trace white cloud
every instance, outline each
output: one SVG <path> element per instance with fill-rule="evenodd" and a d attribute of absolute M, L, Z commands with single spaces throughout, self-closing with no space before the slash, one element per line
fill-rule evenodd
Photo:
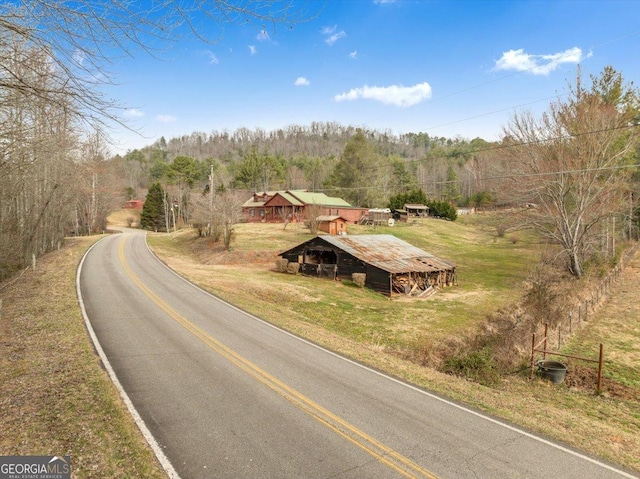
<path fill-rule="evenodd" d="M 310 84 L 309 80 L 304 77 L 298 77 L 294 83 L 295 86 L 306 86 L 310 85 Z"/>
<path fill-rule="evenodd" d="M 352 59 L 356 59 L 358 55 L 358 52 L 356 51 L 354 51 L 350 53 L 349 56 Z"/>
<path fill-rule="evenodd" d="M 346 32 L 342 30 L 338 31 L 337 28 L 337 24 L 332 27 L 322 27 L 321 34 L 325 36 L 325 42 L 330 46 L 332 45 L 340 39 L 347 36 Z"/>
<path fill-rule="evenodd" d="M 539 55 L 526 54 L 523 49 L 504 51 L 501 58 L 496 61 L 495 70 L 507 70 L 524 71 L 529 72 L 535 75 L 547 75 L 558 68 L 562 63 L 571 63 L 575 64 L 580 63 L 584 58 L 581 48 L 575 47 L 562 52 L 553 54 Z M 591 56 L 590 52 L 587 57 Z"/>
<path fill-rule="evenodd" d="M 207 49 L 206 53 L 209 59 L 209 64 L 219 64 L 219 61 L 216 55 L 212 51 L 208 50 Z"/>
<path fill-rule="evenodd" d="M 321 30 L 321 34 L 327 36 L 332 35 L 337 29 L 337 25 L 332 26 L 334 27 L 323 27 Z"/>
<path fill-rule="evenodd" d="M 263 30 L 260 31 L 256 37 L 257 40 L 260 41 L 269 41 L 270 39 L 270 37 L 267 31 L 263 29 Z"/>
<path fill-rule="evenodd" d="M 407 87 L 400 85 L 394 85 L 383 87 L 372 86 L 372 87 L 366 85 L 363 87 L 351 89 L 350 91 L 334 96 L 334 101 L 338 102 L 345 101 L 353 101 L 359 99 L 371 99 L 389 105 L 393 105 L 401 107 L 409 107 L 431 98 L 432 90 L 428 83 L 424 82 L 413 86 Z"/>
<path fill-rule="evenodd" d="M 132 108 L 124 111 L 124 116 L 130 118 L 141 118 L 145 116 L 144 112 L 134 108 Z"/>
<path fill-rule="evenodd" d="M 171 123 L 175 121 L 176 119 L 174 116 L 166 114 L 162 114 L 164 115 L 158 115 L 155 117 L 158 122 L 163 123 Z"/>
<path fill-rule="evenodd" d="M 72 58 L 74 63 L 82 67 L 86 59 L 86 55 L 84 51 L 77 49 L 76 49 L 73 54 Z"/>
<path fill-rule="evenodd" d="M 253 45 L 249 45 L 248 47 L 251 55 L 255 55 L 257 52 L 257 48 Z"/>

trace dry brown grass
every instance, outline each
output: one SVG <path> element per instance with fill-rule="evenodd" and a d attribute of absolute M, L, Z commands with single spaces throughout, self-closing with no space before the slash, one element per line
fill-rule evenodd
<path fill-rule="evenodd" d="M 606 394 L 598 396 L 590 389 L 571 387 L 567 384 L 556 386 L 539 379 L 529 381 L 525 370 L 505 377 L 497 385 L 487 386 L 444 374 L 420 364 L 420 359 L 407 356 L 421 354 L 426 357 L 432 353 L 428 345 L 438 334 L 428 334 L 429 327 L 438 327 L 438 322 L 419 314 L 414 302 L 392 301 L 396 308 L 417 310 L 405 316 L 409 321 L 386 332 L 397 334 L 403 328 L 407 338 L 413 337 L 417 346 L 404 355 L 389 346 L 385 330 L 372 330 L 357 337 L 346 331 L 331 329 L 330 323 L 308 321 L 308 307 L 318 308 L 327 303 L 338 306 L 344 285 L 298 276 L 284 291 L 281 279 L 289 276 L 275 272 L 275 264 L 245 264 L 241 254 L 235 255 L 236 265 L 229 264 L 229 252 L 224 256 L 226 265 L 215 264 L 221 252 L 200 250 L 197 256 L 189 255 L 189 242 L 152 241 L 153 250 L 174 269 L 199 285 L 283 328 L 346 356 L 425 388 L 499 416 L 525 428 L 553 438 L 618 464 L 640 471 L 640 403 L 635 397 L 616 398 Z M 367 330 L 367 311 L 373 307 L 364 296 L 354 293 L 362 290 L 352 288 L 351 300 L 355 315 L 348 314 L 349 322 L 354 328 Z M 463 301 L 475 297 L 473 292 L 452 289 L 438 301 L 450 302 Z M 640 281 L 640 270 L 629 270 L 623 280 L 624 284 L 633 285 Z M 461 339 L 449 338 L 448 348 L 461 347 Z M 606 306 L 599 309 L 607 325 Z M 638 299 L 626 306 L 637 310 Z M 465 331 L 457 330 L 462 337 Z"/>
<path fill-rule="evenodd" d="M 139 226 L 141 210 L 135 209 L 122 209 L 114 212 L 110 215 L 108 219 L 108 223 L 110 226 L 129 227 L 135 227 Z"/>
<path fill-rule="evenodd" d="M 30 270 L 0 285 L 0 297 L 3 301 L 0 334 L 0 455 L 71 455 L 73 478 L 166 477 L 120 398 L 93 349 L 78 306 L 75 290 L 75 276 L 77 264 L 85 251 L 97 237 L 69 239 L 63 249 L 40 258 L 35 270 Z"/>
<path fill-rule="evenodd" d="M 93 351 L 84 327 L 75 296 L 75 268 L 83 252 L 95 238 L 70 240 L 63 249 L 41 259 L 35 271 L 28 271 L 13 283 L 3 282 L 0 292 L 4 304 L 0 332 L 0 403 L 3 413 L 0 420 L 0 454 L 71 454 L 75 477 L 164 477 L 162 472 L 131 419 Z M 227 263 L 220 266 L 206 249 L 184 255 L 185 242 L 173 241 L 153 249 L 172 267 L 196 283 L 234 300 L 240 307 L 260 312 L 260 316 L 303 337 L 383 371 L 387 371 L 412 383 L 489 412 L 528 429 L 542 433 L 598 456 L 640 472 L 640 402 L 633 399 L 622 400 L 606 395 L 600 396 L 564 385 L 558 387 L 537 379 L 531 382 L 517 374 L 506 378 L 498 386 L 488 387 L 443 374 L 392 353 L 387 345 L 387 332 L 375 330 L 356 339 L 307 320 L 305 308 L 330 302 L 316 286 L 316 280 L 297 276 L 295 283 L 275 284 L 271 281 L 275 267 L 265 260 L 257 272 L 253 264 L 237 264 L 251 257 L 248 243 L 222 255 Z M 638 303 L 636 286 L 640 281 L 640 258 L 625 271 L 619 290 L 624 299 L 617 303 L 615 293 L 590 321 L 594 335 L 584 337 L 584 343 L 606 340 L 620 343 L 613 358 L 624 366 L 637 369 Z M 410 322 L 403 327 L 420 343 L 421 324 Z M 356 308 L 352 318 L 365 317 L 371 305 Z M 355 301 L 366 297 L 359 288 L 347 289 Z M 474 296 L 472 291 L 459 291 L 461 301 Z M 411 308 L 411 303 L 397 302 L 396 307 Z M 454 294 L 448 294 L 440 300 L 453 302 Z M 268 257 L 268 248 L 264 247 L 258 257 Z M 301 232 L 289 232 L 294 239 Z M 334 288 L 347 288 L 334 283 Z"/>

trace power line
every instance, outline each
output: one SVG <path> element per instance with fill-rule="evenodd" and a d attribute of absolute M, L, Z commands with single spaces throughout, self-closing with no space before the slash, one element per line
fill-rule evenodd
<path fill-rule="evenodd" d="M 492 111 L 478 115 L 457 120 L 443 124 L 432 126 L 425 129 L 424 132 L 435 129 L 487 116 L 506 111 L 514 110 L 521 107 L 564 96 L 569 93 L 564 93 L 552 97 L 536 100 L 523 104 Z M 530 70 L 523 70 L 475 85 L 456 91 L 429 101 L 429 105 L 485 86 L 494 83 L 525 74 Z M 590 53 L 602 47 L 628 38 L 640 34 L 640 30 L 638 30 L 604 42 L 590 48 Z M 373 119 L 373 121 L 381 120 L 392 116 L 388 114 Z M 573 54 L 565 52 L 560 58 Z M 367 127 L 366 122 L 363 126 Z M 580 65 L 582 61 L 577 64 Z"/>
<path fill-rule="evenodd" d="M 577 169 L 546 172 L 534 173 L 523 173 L 499 175 L 486 177 L 477 177 L 472 180 L 455 180 L 429 181 L 424 183 L 434 185 L 463 184 L 472 181 L 486 181 L 506 179 L 512 179 L 532 177 L 539 177 L 550 176 L 567 175 L 590 172 L 598 171 L 617 170 L 631 168 L 640 168 L 640 163 L 628 165 L 619 165 L 615 166 Z M 360 187 L 334 187 L 319 189 L 317 191 L 348 190 L 379 189 L 379 186 L 362 186 Z"/>
<path fill-rule="evenodd" d="M 583 132 L 552 137 L 513 143 L 506 143 L 480 148 L 472 149 L 462 152 L 463 155 L 471 155 L 499 150 L 533 145 L 550 142 L 560 141 L 569 139 L 582 137 L 588 135 L 631 128 L 635 128 L 640 127 L 640 123 L 636 123 L 631 125 L 622 125 L 615 127 L 605 128 Z M 405 160 L 404 164 L 420 163 L 426 161 L 453 158 L 447 154 L 438 156 L 431 156 L 420 159 Z M 388 167 L 388 164 L 380 167 L 376 166 L 369 168 L 372 170 Z"/>

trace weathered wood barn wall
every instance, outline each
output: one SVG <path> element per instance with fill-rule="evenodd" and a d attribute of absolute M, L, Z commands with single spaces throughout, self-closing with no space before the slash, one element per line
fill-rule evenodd
<path fill-rule="evenodd" d="M 336 279 L 351 279 L 354 272 L 366 274 L 365 286 L 389 296 L 393 293 L 410 294 L 419 294 L 431 288 L 453 284 L 456 280 L 456 266 L 453 262 L 438 258 L 392 235 L 372 235 L 338 236 L 320 235 L 279 254 L 286 260 L 300 264 L 300 272 L 306 275 L 328 277 Z"/>

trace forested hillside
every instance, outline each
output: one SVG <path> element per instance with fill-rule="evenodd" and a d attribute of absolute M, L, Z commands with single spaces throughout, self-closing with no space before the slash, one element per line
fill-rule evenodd
<path fill-rule="evenodd" d="M 415 189 L 423 189 L 429 197 L 460 203 L 477 200 L 474 195 L 491 190 L 491 163 L 496 145 L 479 139 L 432 137 L 425 133 L 412 133 L 401 135 L 329 123 L 313 123 L 309 126 L 294 125 L 274 131 L 239 129 L 233 132 L 197 132 L 177 138 L 161 139 L 152 145 L 117 158 L 126 173 L 130 195 L 140 196 L 151 183 L 171 174 L 184 158 L 195 160 L 188 175 L 192 181 L 206 187 L 212 166 L 214 171 L 216 187 L 261 191 L 280 189 L 307 189 L 342 196 L 356 206 L 373 207 L 386 207 L 390 196 Z M 486 202 L 492 195 L 482 196 Z"/>
<path fill-rule="evenodd" d="M 614 256 L 616 240 L 637 236 L 639 175 L 639 94 L 633 86 L 625 84 L 621 74 L 609 66 L 586 90 L 578 80 L 569 99 L 552 103 L 547 113 L 538 119 L 527 113 L 516 115 L 497 144 L 478 139 L 432 137 L 425 133 L 395 134 L 330 123 L 314 123 L 308 126 L 295 125 L 274 131 L 240 129 L 234 132 L 193 133 L 179 138 L 162 139 L 147 147 L 120 155 L 110 155 L 102 134 L 83 132 L 81 119 L 64 115 L 74 104 L 74 98 L 62 97 L 51 103 L 17 89 L 5 92 L 6 102 L 2 103 L 3 147 L 0 223 L 0 277 L 5 277 L 40 254 L 59 247 L 65 235 L 87 234 L 104 230 L 108 213 L 130 199 L 145 199 L 150 190 L 155 193 L 148 206 L 156 212 L 143 211 L 143 227 L 165 231 L 181 225 L 207 225 L 208 234 L 230 241 L 232 226 L 241 219 L 240 206 L 253 192 L 283 189 L 306 189 L 340 197 L 357 207 L 390 207 L 400 198 L 422 198 L 448 206 L 494 206 L 529 207 L 506 217 L 500 228 L 535 228 L 560 250 L 558 256 L 572 274 L 579 277 L 590 259 Z M 15 51 L 20 60 L 15 68 L 31 67 L 24 74 L 59 86 L 64 79 L 41 62 L 36 51 Z"/>

